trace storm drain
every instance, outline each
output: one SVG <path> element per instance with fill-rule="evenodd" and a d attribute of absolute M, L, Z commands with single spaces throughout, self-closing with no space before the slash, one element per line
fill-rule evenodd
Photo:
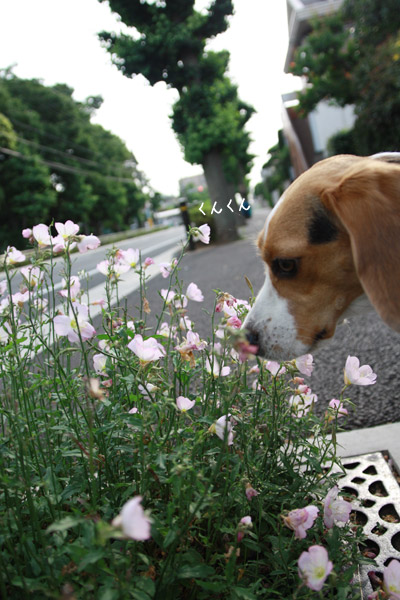
<path fill-rule="evenodd" d="M 357 523 L 362 525 L 366 538 L 365 545 L 361 549 L 365 556 L 374 557 L 378 567 L 363 564 L 360 569 L 360 581 L 364 600 L 372 593 L 373 589 L 367 573 L 371 571 L 383 576 L 383 568 L 389 563 L 392 558 L 400 559 L 400 487 L 382 453 L 378 452 L 362 455 L 341 460 L 347 474 L 339 480 L 338 484 L 342 491 L 352 497 L 352 503 L 355 512 L 353 515 Z"/>

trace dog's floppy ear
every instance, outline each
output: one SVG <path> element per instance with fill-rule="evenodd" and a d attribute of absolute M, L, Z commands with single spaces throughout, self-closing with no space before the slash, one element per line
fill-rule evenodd
<path fill-rule="evenodd" d="M 340 182 L 323 193 L 322 198 L 324 205 L 336 215 L 343 225 L 350 237 L 354 263 L 360 281 L 371 302 L 383 320 L 391 327 L 400 332 L 400 166 L 383 163 L 366 158 L 344 173 Z"/>

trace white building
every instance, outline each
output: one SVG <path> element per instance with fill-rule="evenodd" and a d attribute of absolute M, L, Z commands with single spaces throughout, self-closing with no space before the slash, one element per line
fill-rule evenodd
<path fill-rule="evenodd" d="M 300 118 L 295 109 L 298 102 L 296 93 L 283 95 L 283 126 L 284 134 L 290 149 L 291 158 L 295 176 L 297 176 L 315 163 L 328 155 L 327 148 L 327 143 L 330 137 L 341 130 L 352 128 L 355 120 L 353 107 L 347 106 L 343 108 L 331 105 L 327 102 L 320 102 L 315 109 L 305 118 Z M 296 49 L 300 47 L 311 30 L 310 20 L 317 16 L 322 17 L 336 12 L 345 0 L 287 0 L 289 42 L 285 65 L 285 72 L 289 72 L 289 65 L 293 60 Z"/>

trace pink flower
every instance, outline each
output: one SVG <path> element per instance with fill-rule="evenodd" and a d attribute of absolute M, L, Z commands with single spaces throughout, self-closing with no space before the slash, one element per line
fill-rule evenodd
<path fill-rule="evenodd" d="M 177 262 L 176 258 L 170 263 L 160 263 L 159 265 L 161 273 L 164 278 L 168 278 L 173 270 L 177 263 Z"/>
<path fill-rule="evenodd" d="M 333 564 L 329 559 L 326 549 L 321 546 L 315 545 L 310 547 L 308 551 L 304 551 L 300 556 L 298 563 L 299 576 L 304 582 L 306 586 L 315 591 L 320 591 L 322 588 L 326 579 L 329 575 L 333 568 Z"/>
<path fill-rule="evenodd" d="M 231 415 L 229 414 L 221 417 L 212 425 L 210 426 L 209 431 L 216 434 L 221 440 L 227 440 L 227 445 L 232 445 L 234 436 L 233 425 L 231 419 Z"/>
<path fill-rule="evenodd" d="M 192 322 L 188 317 L 184 316 L 180 318 L 179 325 L 180 330 L 185 331 L 193 330 L 192 329 Z"/>
<path fill-rule="evenodd" d="M 33 227 L 32 232 L 33 237 L 38 244 L 39 247 L 43 247 L 51 245 L 51 239 L 48 226 L 44 224 L 40 224 Z"/>
<path fill-rule="evenodd" d="M 173 302 L 175 296 L 175 292 L 172 290 L 168 291 L 167 289 L 162 289 L 161 288 L 160 293 L 162 297 L 165 301 L 166 306 L 167 305 L 171 304 L 171 302 Z"/>
<path fill-rule="evenodd" d="M 324 524 L 328 529 L 332 528 L 334 524 L 342 525 L 348 521 L 352 507 L 351 503 L 342 499 L 337 497 L 339 490 L 338 486 L 334 486 L 328 493 L 324 501 Z"/>
<path fill-rule="evenodd" d="M 22 230 L 22 236 L 26 239 L 28 239 L 32 237 L 32 229 L 28 228 Z"/>
<path fill-rule="evenodd" d="M 162 336 L 165 337 L 169 338 L 172 332 L 167 322 L 163 322 L 157 331 L 157 334 Z"/>
<path fill-rule="evenodd" d="M 311 388 L 308 386 L 304 384 L 300 384 L 296 390 L 296 394 L 310 394 L 311 392 Z"/>
<path fill-rule="evenodd" d="M 384 567 L 383 578 L 383 588 L 388 595 L 389 593 L 389 600 L 400 600 L 400 563 L 397 559 L 392 559 L 388 566 Z"/>
<path fill-rule="evenodd" d="M 359 359 L 356 357 L 348 356 L 345 366 L 344 373 L 344 382 L 348 385 L 352 384 L 365 386 L 366 385 L 371 385 L 375 383 L 377 376 L 369 365 L 364 365 L 360 367 Z"/>
<path fill-rule="evenodd" d="M 84 253 L 88 251 L 89 250 L 93 250 L 100 246 L 100 242 L 101 243 L 98 237 L 92 234 L 88 235 L 82 235 L 80 240 L 78 244 L 78 249 L 80 253 Z"/>
<path fill-rule="evenodd" d="M 130 248 L 126 250 L 118 250 L 118 259 L 122 264 L 127 265 L 132 268 L 135 268 L 138 262 L 139 262 L 140 254 L 138 249 Z"/>
<path fill-rule="evenodd" d="M 332 399 L 329 403 L 329 407 L 336 412 L 338 417 L 348 415 L 348 410 L 346 409 L 341 401 L 337 399 Z"/>
<path fill-rule="evenodd" d="M 77 276 L 73 276 L 70 278 L 69 285 L 64 277 L 62 281 L 63 289 L 59 292 L 62 297 L 68 298 L 68 294 L 73 302 L 75 301 L 80 291 L 81 287 L 79 279 Z M 69 286 L 69 291 L 67 290 Z"/>
<path fill-rule="evenodd" d="M 138 413 L 138 408 L 136 407 L 131 408 L 128 412 L 130 414 L 134 414 Z"/>
<path fill-rule="evenodd" d="M 186 296 L 182 296 L 178 294 L 172 290 L 168 291 L 167 289 L 161 289 L 160 292 L 161 295 L 164 299 L 166 305 L 173 304 L 177 308 L 185 308 L 188 303 Z"/>
<path fill-rule="evenodd" d="M 66 315 L 57 315 L 54 319 L 54 323 L 55 331 L 58 336 L 67 336 L 69 341 L 72 343 L 79 342 L 78 330 L 83 341 L 90 339 L 96 334 L 96 332 L 92 325 L 87 321 L 88 317 L 88 308 L 86 305 L 74 304 L 76 316 L 74 315 L 72 311 Z"/>
<path fill-rule="evenodd" d="M 26 259 L 25 255 L 14 247 L 12 246 L 8 246 L 6 252 L 6 257 L 5 261 L 7 265 L 14 265 L 21 262 L 24 262 Z"/>
<path fill-rule="evenodd" d="M 242 322 L 241 321 L 236 315 L 231 317 L 227 320 L 227 325 L 233 328 L 241 329 L 240 328 L 242 324 Z"/>
<path fill-rule="evenodd" d="M 72 220 L 67 220 L 64 224 L 56 221 L 55 226 L 57 233 L 65 240 L 67 240 L 77 234 L 79 230 L 79 225 L 75 224 Z"/>
<path fill-rule="evenodd" d="M 140 391 L 144 398 L 145 398 L 149 400 L 151 399 L 150 393 L 151 394 L 159 389 L 157 386 L 152 384 L 148 382 L 145 382 L 145 387 L 141 384 L 138 385 L 138 390 Z"/>
<path fill-rule="evenodd" d="M 204 224 L 197 228 L 193 228 L 192 233 L 192 237 L 193 241 L 200 241 L 206 244 L 208 244 L 210 240 L 210 235 L 211 231 L 210 228 L 208 224 Z"/>
<path fill-rule="evenodd" d="M 154 361 L 165 356 L 165 350 L 163 346 L 154 338 L 149 338 L 144 341 L 140 334 L 136 334 L 135 336 L 128 345 L 128 348 L 132 351 L 137 355 L 139 359 L 141 364 L 144 365 L 152 361 Z"/>
<path fill-rule="evenodd" d="M 100 354 L 95 354 L 93 357 L 93 363 L 94 369 L 97 373 L 102 374 L 106 374 L 106 366 L 107 358 L 104 354 L 98 353 Z"/>
<path fill-rule="evenodd" d="M 198 302 L 202 302 L 204 299 L 204 297 L 201 291 L 196 284 L 192 282 L 188 286 L 186 293 L 186 297 L 190 300 Z"/>
<path fill-rule="evenodd" d="M 247 482 L 245 492 L 247 499 L 247 500 L 251 501 L 252 498 L 260 494 L 259 493 L 259 492 L 254 489 L 249 482 L 248 484 Z"/>
<path fill-rule="evenodd" d="M 21 309 L 23 305 L 26 301 L 30 300 L 29 299 L 29 291 L 27 291 L 22 293 L 18 292 L 12 295 L 12 301 L 14 304 L 18 304 Z"/>
<path fill-rule="evenodd" d="M 220 365 L 215 357 L 213 357 L 213 362 L 211 366 L 210 362 L 208 358 L 206 360 L 206 364 L 205 364 L 207 372 L 213 376 L 215 378 L 221 376 L 227 376 L 230 372 L 230 368 L 231 367 L 227 366 Z"/>
<path fill-rule="evenodd" d="M 313 356 L 310 354 L 306 354 L 295 359 L 295 364 L 299 372 L 307 376 L 310 376 L 312 372 L 313 368 Z"/>
<path fill-rule="evenodd" d="M 57 236 L 51 238 L 52 249 L 54 253 L 58 253 L 61 252 L 66 249 L 66 241 L 61 235 L 57 235 Z M 76 243 L 74 241 L 69 247 L 71 250 L 74 246 L 75 248 Z"/>
<path fill-rule="evenodd" d="M 113 263 L 106 259 L 97 264 L 96 269 L 101 273 L 109 277 L 113 277 L 117 279 L 123 274 L 127 273 L 130 269 L 130 265 L 119 263 L 120 262 Z"/>
<path fill-rule="evenodd" d="M 245 534 L 246 530 L 252 527 L 252 521 L 251 516 L 245 516 L 239 521 L 238 528 L 237 537 L 237 541 L 239 544 L 242 540 Z"/>
<path fill-rule="evenodd" d="M 194 400 L 192 401 L 188 398 L 186 397 L 180 396 L 176 398 L 176 404 L 179 410 L 183 411 L 181 412 L 186 412 L 186 411 L 191 409 L 195 405 L 195 401 Z"/>
<path fill-rule="evenodd" d="M 273 375 L 275 376 L 279 374 L 280 375 L 284 374 L 286 371 L 286 367 L 282 366 L 277 362 L 273 361 L 265 361 L 264 365 L 267 370 Z"/>
<path fill-rule="evenodd" d="M 180 347 L 184 346 L 186 350 L 187 349 L 202 351 L 207 345 L 207 341 L 201 340 L 199 334 L 190 330 L 187 333 L 186 337 Z"/>
<path fill-rule="evenodd" d="M 137 541 L 143 541 L 148 539 L 152 536 L 150 532 L 151 526 L 151 521 L 146 515 L 141 505 L 142 497 L 140 496 L 136 496 L 127 502 L 122 508 L 121 513 L 111 523 L 116 527 L 121 527 L 125 536 Z"/>
<path fill-rule="evenodd" d="M 252 345 L 246 340 L 239 340 L 235 345 L 235 349 L 237 350 L 238 356 L 239 361 L 243 363 L 251 356 L 253 356 L 257 353 L 258 349 L 258 345 Z M 214 346 L 215 347 L 216 343 Z"/>
<path fill-rule="evenodd" d="M 310 394 L 297 395 L 289 397 L 289 404 L 292 409 L 292 413 L 297 417 L 302 417 L 306 415 L 309 411 L 314 403 L 318 401 L 317 395 L 312 393 L 308 393 Z"/>
<path fill-rule="evenodd" d="M 151 265 L 154 264 L 155 264 L 155 262 L 152 258 L 148 257 L 147 257 L 144 262 L 143 265 L 144 263 L 144 268 L 146 268 Z"/>
<path fill-rule="evenodd" d="M 307 506 L 307 507 L 290 511 L 286 517 L 283 517 L 284 522 L 287 527 L 295 532 L 295 539 L 304 539 L 306 536 L 306 530 L 312 527 L 316 518 L 317 518 L 319 512 L 318 508 L 312 505 Z"/>

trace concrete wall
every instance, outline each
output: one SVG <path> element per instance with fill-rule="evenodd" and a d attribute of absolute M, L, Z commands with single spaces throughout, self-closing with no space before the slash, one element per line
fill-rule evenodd
<path fill-rule="evenodd" d="M 311 112 L 308 117 L 315 153 L 320 153 L 323 157 L 327 156 L 327 143 L 330 137 L 342 130 L 350 129 L 354 126 L 355 116 L 353 106 L 339 107 L 330 105 L 326 102 L 320 102 L 314 111 Z"/>

